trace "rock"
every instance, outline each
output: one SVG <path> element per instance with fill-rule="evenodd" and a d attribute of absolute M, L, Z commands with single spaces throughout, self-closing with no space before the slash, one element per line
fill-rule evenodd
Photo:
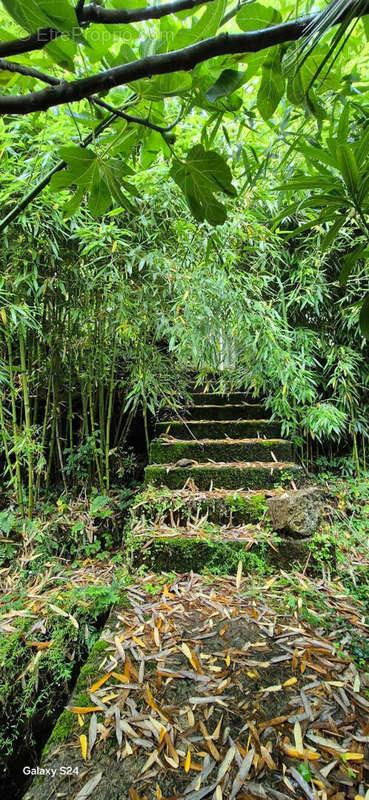
<path fill-rule="evenodd" d="M 315 533 L 319 526 L 323 509 L 324 491 L 316 487 L 309 487 L 294 491 L 285 491 L 267 499 L 267 514 L 274 530 L 281 531 L 295 537 L 305 537 L 310 536 Z"/>

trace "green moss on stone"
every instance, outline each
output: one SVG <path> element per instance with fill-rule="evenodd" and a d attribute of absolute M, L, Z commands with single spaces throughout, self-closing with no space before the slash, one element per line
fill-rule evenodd
<path fill-rule="evenodd" d="M 139 506 L 132 513 L 132 523 L 143 519 L 149 524 L 160 520 L 171 524 L 173 513 L 177 524 L 185 526 L 187 521 L 198 514 L 202 517 L 206 515 L 208 522 L 227 524 L 231 522 L 235 524 L 256 523 L 263 519 L 266 507 L 265 498 L 265 492 L 240 492 L 210 493 L 206 496 L 200 493 L 189 492 L 182 495 L 166 487 L 154 487 L 149 485 L 137 499 Z"/>
<path fill-rule="evenodd" d="M 224 501 L 228 507 L 238 519 L 242 517 L 245 522 L 256 523 L 260 521 L 264 516 L 266 509 L 265 493 L 252 494 L 246 497 L 236 492 L 231 496 L 227 496 Z"/>
<path fill-rule="evenodd" d="M 205 572 L 223 575 L 236 574 L 239 562 L 243 563 L 244 571 L 252 571 L 256 570 L 263 574 L 268 571 L 266 556 L 267 547 L 266 542 L 260 542 L 253 546 L 251 550 L 247 550 L 244 544 L 239 542 L 225 541 L 221 538 L 185 537 L 179 536 L 175 538 L 159 537 L 143 549 L 143 537 L 132 538 L 130 544 L 132 566 L 136 568 L 143 565 L 148 569 L 156 571 L 164 571 L 187 572 L 192 570 L 198 573 Z"/>
<path fill-rule="evenodd" d="M 272 461 L 271 451 L 280 461 L 290 461 L 292 457 L 292 446 L 290 442 L 276 439 L 268 440 L 261 439 L 256 441 L 248 440 L 237 442 L 226 440 L 208 442 L 204 443 L 191 441 L 166 442 L 156 438 L 150 445 L 150 462 L 155 464 L 166 463 L 164 464 L 174 463 L 183 458 L 193 459 L 201 463 L 211 460 L 217 462 L 222 461 L 226 462 L 233 461 Z"/>
<path fill-rule="evenodd" d="M 228 489 L 244 487 L 246 489 L 269 488 L 280 484 L 282 471 L 287 471 L 294 479 L 296 483 L 301 483 L 303 476 L 303 470 L 295 464 L 280 468 L 276 464 L 273 468 L 260 466 L 251 466 L 245 467 L 236 465 L 220 467 L 208 466 L 195 466 L 187 468 L 176 467 L 168 469 L 168 466 L 150 465 L 145 469 L 145 485 L 150 483 L 156 486 L 165 485 L 174 489 L 183 488 L 189 478 L 193 479 L 198 489 L 208 490 L 210 486 Z"/>
<path fill-rule="evenodd" d="M 91 701 L 87 692 L 87 688 L 92 681 L 96 679 L 96 674 L 100 663 L 109 644 L 101 638 L 95 644 L 90 653 L 87 661 L 81 669 L 73 692 L 68 704 L 73 706 L 84 707 L 91 705 Z M 60 715 L 44 748 L 42 755 L 43 760 L 52 745 L 64 743 L 78 732 L 85 732 L 78 724 L 77 715 L 65 709 Z"/>

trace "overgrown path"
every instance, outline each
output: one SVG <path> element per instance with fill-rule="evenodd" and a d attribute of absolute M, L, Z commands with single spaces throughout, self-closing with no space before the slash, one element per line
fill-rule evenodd
<path fill-rule="evenodd" d="M 53 732 L 42 767 L 52 771 L 26 794 L 27 800 L 49 800 L 53 798 L 100 798 L 105 800 L 184 797 L 193 800 L 204 798 L 331 798 L 337 800 L 364 796 L 368 767 L 367 750 L 369 738 L 367 686 L 348 656 L 336 649 L 337 630 L 329 635 L 276 608 L 272 578 L 256 601 L 248 595 L 249 578 L 207 578 L 192 574 L 174 578 L 149 576 L 127 589 L 126 603 L 112 614 L 108 625 L 81 674 L 75 691 Z M 337 612 L 364 632 L 368 630 L 346 598 L 334 596 Z"/>
<path fill-rule="evenodd" d="M 168 522 L 158 521 L 150 503 L 150 490 L 137 506 L 129 542 L 133 566 L 149 562 L 159 572 L 140 578 L 128 588 L 81 672 L 74 692 L 48 743 L 41 767 L 50 771 L 29 789 L 26 800 L 50 800 L 55 797 L 80 799 L 92 796 L 98 800 L 173 800 L 177 798 L 227 800 L 253 798 L 298 798 L 342 800 L 364 797 L 368 784 L 369 705 L 366 676 L 361 675 L 346 652 L 338 648 L 339 632 L 312 626 L 300 617 L 301 604 L 293 615 L 274 594 L 275 577 L 260 582 L 257 591 L 250 591 L 251 576 L 245 574 L 242 553 L 248 551 L 255 527 L 249 520 L 255 512 L 255 499 L 279 484 L 284 471 L 295 486 L 303 480 L 303 472 L 293 461 L 291 444 L 280 438 L 279 426 L 266 418 L 264 408 L 236 394 L 224 402 L 220 396 L 194 395 L 195 403 L 186 419 L 158 423 L 159 437 L 151 445 L 151 462 L 146 471 L 146 484 L 167 488 L 165 513 Z M 334 599 L 337 614 L 364 636 L 369 628 L 344 597 L 336 593 Z M 199 575 L 215 545 L 224 570 L 232 546 L 234 575 Z M 235 527 L 219 519 L 236 491 L 241 500 L 240 524 Z M 187 515 L 177 500 L 184 494 L 188 508 Z M 209 532 L 214 516 L 220 524 Z M 167 573 L 174 564 L 178 573 Z"/>

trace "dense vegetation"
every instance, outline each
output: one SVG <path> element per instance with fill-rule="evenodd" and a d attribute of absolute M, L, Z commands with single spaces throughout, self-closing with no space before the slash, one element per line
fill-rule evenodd
<path fill-rule="evenodd" d="M 140 487 L 156 418 L 180 415 L 194 384 L 218 392 L 244 391 L 261 400 L 295 447 L 296 457 L 313 480 L 329 488 L 331 506 L 312 551 L 325 578 L 337 567 L 341 582 L 322 600 L 314 579 L 281 576 L 276 584 L 276 603 L 303 612 L 308 623 L 334 629 L 336 593 L 349 592 L 368 614 L 369 267 L 369 99 L 367 75 L 369 45 L 369 8 L 360 0 L 334 0 L 330 3 L 242 2 L 183 0 L 151 6 L 140 0 L 93 2 L 3 0 L 0 12 L 0 239 L 0 463 L 1 467 L 0 566 L 4 576 L 4 636 L 0 649 L 9 730 L 0 740 L 1 759 L 12 759 L 24 731 L 36 753 L 37 725 L 56 717 L 111 605 L 122 600 L 122 588 L 130 581 L 122 539 L 132 503 Z M 358 665 L 367 669 L 368 647 L 347 632 L 349 650 Z M 262 551 L 255 559 L 260 581 L 270 574 Z M 35 632 L 24 610 L 43 617 Z M 328 541 L 337 546 L 337 564 L 332 562 Z M 165 496 L 153 494 L 164 514 Z M 222 564 L 215 547 L 212 564 Z"/>

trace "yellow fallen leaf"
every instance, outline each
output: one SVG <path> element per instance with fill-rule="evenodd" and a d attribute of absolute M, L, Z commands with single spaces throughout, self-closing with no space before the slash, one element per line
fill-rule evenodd
<path fill-rule="evenodd" d="M 47 649 L 52 646 L 53 642 L 53 640 L 48 641 L 38 642 L 36 641 L 26 642 L 26 645 L 40 651 Z"/>
<path fill-rule="evenodd" d="M 79 726 L 82 727 L 83 727 L 84 723 L 84 720 L 81 714 L 78 714 L 78 718 L 77 716 Z"/>
<path fill-rule="evenodd" d="M 296 677 L 292 677 L 288 679 L 283 683 L 284 688 L 285 687 L 291 686 L 293 685 L 297 682 L 297 678 Z"/>
<path fill-rule="evenodd" d="M 360 761 L 364 759 L 364 754 L 362 753 L 352 752 L 348 752 L 341 755 L 342 760 L 346 762 L 347 761 Z"/>
<path fill-rule="evenodd" d="M 94 693 L 96 691 L 110 678 L 112 673 L 109 672 L 93 684 L 88 690 L 90 693 Z"/>
<path fill-rule="evenodd" d="M 189 773 L 188 772 L 191 766 L 191 753 L 188 749 L 185 761 L 184 768 L 185 773 Z"/>
<path fill-rule="evenodd" d="M 118 673 L 113 671 L 111 674 L 111 676 L 124 683 L 128 682 L 128 680 L 127 676 L 122 673 Z"/>
<path fill-rule="evenodd" d="M 161 790 L 159 784 L 156 783 L 156 787 L 155 792 L 156 790 L 156 796 L 157 800 L 162 800 L 163 795 Z"/>
<path fill-rule="evenodd" d="M 157 711 L 158 707 L 152 695 L 150 687 L 148 683 L 146 685 L 147 700 L 148 704 L 152 709 Z"/>
<path fill-rule="evenodd" d="M 87 737 L 85 734 L 81 734 L 79 738 L 80 739 L 80 743 L 82 755 L 83 759 L 86 760 L 87 758 Z"/>
<path fill-rule="evenodd" d="M 293 758 L 302 759 L 313 760 L 317 760 L 320 758 L 320 754 L 316 752 L 310 750 L 304 749 L 301 753 L 295 748 L 291 746 L 284 744 L 283 747 L 285 753 L 289 756 Z"/>
<path fill-rule="evenodd" d="M 191 651 L 191 650 L 186 643 L 182 643 L 180 647 L 182 651 L 186 657 L 190 662 L 194 670 L 199 673 L 202 673 L 203 671 L 198 658 L 195 652 Z"/>
<path fill-rule="evenodd" d="M 97 706 L 90 706 L 86 707 L 67 707 L 67 710 L 73 713 L 81 715 L 88 713 L 93 713 L 91 712 L 102 710 Z"/>
<path fill-rule="evenodd" d="M 132 638 L 133 640 L 139 647 L 146 648 L 146 644 L 140 639 L 139 638 L 132 635 Z"/>

